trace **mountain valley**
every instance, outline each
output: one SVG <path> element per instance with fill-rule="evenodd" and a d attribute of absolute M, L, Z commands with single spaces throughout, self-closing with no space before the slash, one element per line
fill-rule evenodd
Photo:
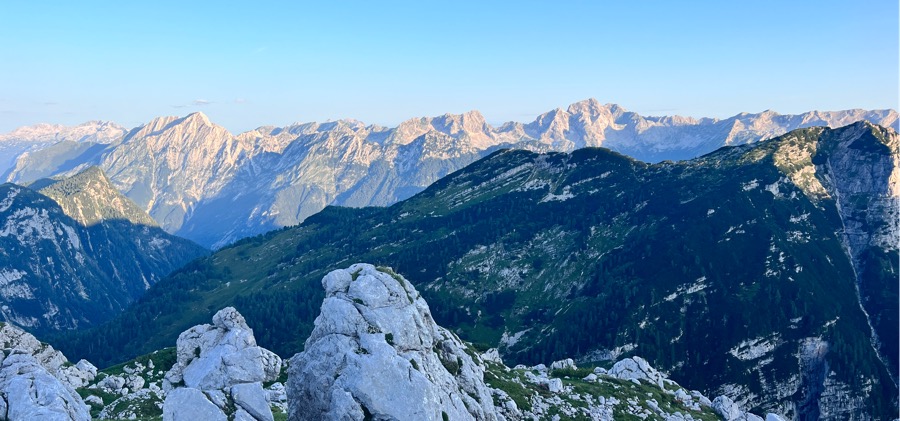
<path fill-rule="evenodd" d="M 0 186 L 0 263 L 0 280 L 1 313 L 4 320 L 36 332 L 83 328 L 101 323 L 113 317 L 142 295 L 145 290 L 175 269 L 208 252 L 198 245 L 165 232 L 142 210 L 112 187 L 109 181 L 99 168 L 90 168 L 71 177 L 56 180 L 44 179 L 25 187 L 7 183 Z"/>

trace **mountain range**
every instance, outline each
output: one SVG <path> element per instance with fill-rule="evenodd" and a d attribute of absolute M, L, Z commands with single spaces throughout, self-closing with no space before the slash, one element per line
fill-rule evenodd
<path fill-rule="evenodd" d="M 140 301 L 103 327 L 54 337 L 52 342 L 67 353 L 107 365 L 166 346 L 186 328 L 209 319 L 215 310 L 233 304 L 259 330 L 257 341 L 283 356 L 302 348 L 323 297 L 319 281 L 328 270 L 365 260 L 403 272 L 428 301 L 435 320 L 468 340 L 499 348 L 506 361 L 534 364 L 572 356 L 582 363 L 609 361 L 637 353 L 681 383 L 697 387 L 709 395 L 723 394 L 755 412 L 774 412 L 795 419 L 890 419 L 897 412 L 898 204 L 900 193 L 900 144 L 896 130 L 861 122 L 837 129 L 817 127 L 797 130 L 765 141 L 726 147 L 693 160 L 650 164 L 601 148 L 583 148 L 568 152 L 497 151 L 437 181 L 422 192 L 386 208 L 327 208 L 298 225 L 241 241 L 187 265 L 151 287 Z"/>
<path fill-rule="evenodd" d="M 5 172 L 14 166 L 17 159 L 25 153 L 37 151 L 53 147 L 58 144 L 87 146 L 108 144 L 120 139 L 128 130 L 112 122 L 90 121 L 83 124 L 71 127 L 55 124 L 43 124 L 21 127 L 11 132 L 4 134 L 0 134 L 0 173 Z M 60 162 L 43 163 L 36 163 L 40 169 L 55 168 Z"/>
<path fill-rule="evenodd" d="M 295 225 L 329 205 L 359 207 L 388 205 L 412 196 L 440 178 L 502 148 L 566 152 L 585 147 L 602 146 L 647 162 L 695 158 L 723 146 L 750 143 L 782 134 L 798 128 L 822 125 L 836 128 L 862 119 L 883 126 L 897 126 L 896 110 L 854 110 L 783 115 L 768 111 L 756 114 L 743 113 L 727 119 L 673 117 L 645 117 L 614 104 L 601 104 L 592 98 L 542 114 L 529 124 L 510 122 L 494 128 L 477 112 L 407 120 L 392 128 L 346 120 L 258 128 L 235 136 L 200 113 L 180 117 L 160 117 L 127 132 L 112 123 L 90 123 L 70 129 L 44 125 L 20 129 L 0 138 L 0 150 L 9 150 L 8 156 L 18 154 L 14 165 L 4 170 L 7 182 L 26 183 L 49 176 L 70 175 L 92 165 L 101 167 L 117 188 L 151 215 L 166 231 L 214 248 L 276 228 Z"/>
<path fill-rule="evenodd" d="M 208 251 L 194 243 L 162 231 L 149 215 L 115 189 L 99 168 L 93 167 L 68 178 L 39 180 L 27 187 L 7 183 L 0 186 L 0 295 L 2 303 L 0 311 L 4 320 L 36 332 L 82 328 L 102 323 L 117 314 L 142 295 L 145 290 L 175 269 L 195 258 L 205 255 Z"/>

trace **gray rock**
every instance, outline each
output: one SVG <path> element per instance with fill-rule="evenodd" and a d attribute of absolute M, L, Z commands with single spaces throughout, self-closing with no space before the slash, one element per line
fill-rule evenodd
<path fill-rule="evenodd" d="M 139 390 L 143 388 L 145 381 L 141 376 L 137 375 L 130 375 L 126 380 L 125 386 L 132 390 Z"/>
<path fill-rule="evenodd" d="M 274 403 L 287 402 L 287 397 L 285 388 L 283 384 L 279 382 L 274 382 L 270 387 L 266 389 L 267 399 L 269 402 Z"/>
<path fill-rule="evenodd" d="M 666 383 L 672 383 L 666 376 L 656 370 L 645 360 L 639 357 L 633 357 L 621 360 L 615 363 L 608 373 L 609 375 L 620 379 L 638 382 L 643 380 L 656 385 L 662 389 Z"/>
<path fill-rule="evenodd" d="M 98 371 L 98 368 L 88 361 L 83 359 L 82 359 L 75 364 L 78 369 L 95 377 Z"/>
<path fill-rule="evenodd" d="M 277 355 L 257 345 L 252 331 L 243 317 L 234 308 L 228 307 L 214 314 L 212 325 L 205 324 L 192 327 L 178 337 L 176 353 L 177 361 L 165 375 L 166 389 L 172 389 L 173 385 L 183 381 L 186 387 L 170 392 L 163 405 L 164 413 L 174 417 L 190 417 L 193 410 L 185 406 L 186 399 L 198 400 L 197 394 L 189 390 L 198 390 L 203 397 L 202 406 L 208 403 L 217 409 L 217 415 L 228 408 L 238 407 L 233 418 L 261 421 L 272 421 L 274 417 L 261 382 L 275 380 L 280 373 L 282 361 Z M 169 398 L 176 392 L 176 398 Z"/>
<path fill-rule="evenodd" d="M 290 420 L 362 420 L 366 412 L 376 419 L 440 420 L 445 416 L 452 420 L 497 420 L 490 389 L 483 383 L 484 368 L 476 363 L 465 351 L 465 345 L 453 334 L 435 324 L 427 304 L 408 281 L 388 271 L 380 271 L 370 264 L 355 264 L 347 269 L 330 272 L 322 281 L 326 296 L 304 351 L 291 358 L 287 388 Z"/>
<path fill-rule="evenodd" d="M 205 392 L 208 399 L 220 408 L 224 410 L 227 406 L 229 401 L 228 398 L 224 392 L 220 390 L 211 390 Z"/>
<path fill-rule="evenodd" d="M 103 406 L 103 402 L 101 398 L 97 396 L 93 395 L 88 395 L 83 401 L 87 404 L 91 404 L 101 406 Z"/>
<path fill-rule="evenodd" d="M 500 356 L 497 348 L 492 348 L 481 354 L 481 359 L 484 361 L 488 361 L 493 362 L 499 364 L 504 364 Z"/>
<path fill-rule="evenodd" d="M 539 385 L 553 393 L 559 393 L 564 390 L 562 381 L 558 378 L 549 378 L 546 371 L 539 371 L 537 375 L 536 375 L 531 372 L 526 372 L 525 377 L 528 382 Z"/>
<path fill-rule="evenodd" d="M 266 394 L 261 383 L 257 382 L 255 383 L 248 383 L 238 384 L 231 387 L 231 395 L 236 405 L 244 410 L 256 420 L 263 421 L 275 421 Z"/>
<path fill-rule="evenodd" d="M 29 352 L 14 350 L 0 365 L 0 393 L 5 399 L 5 416 L 11 420 L 90 420 L 89 408 L 74 390 L 49 373 Z"/>
<path fill-rule="evenodd" d="M 252 330 L 248 327 L 243 317 L 231 306 L 218 312 L 213 318 L 214 325 L 202 325 L 196 326 L 182 333 L 177 340 L 177 362 L 166 374 L 166 379 L 171 385 L 183 381 L 186 386 L 203 390 L 226 389 L 235 384 L 268 381 L 276 379 L 280 373 L 282 362 L 279 356 L 257 345 Z"/>
<path fill-rule="evenodd" d="M 234 416 L 233 420 L 236 421 L 257 421 L 257 419 L 255 418 L 242 408 L 237 408 L 234 414 Z"/>
<path fill-rule="evenodd" d="M 568 358 L 563 360 L 553 362 L 550 367 L 552 370 L 561 369 L 578 369 L 573 359 Z"/>
<path fill-rule="evenodd" d="M 114 375 L 110 375 L 102 379 L 98 384 L 100 388 L 108 392 L 117 393 L 126 386 L 126 381 L 123 377 Z"/>
<path fill-rule="evenodd" d="M 727 421 L 764 421 L 761 417 L 751 413 L 743 411 L 738 404 L 726 396 L 718 396 L 713 401 L 712 407 L 714 411 L 723 417 Z"/>
<path fill-rule="evenodd" d="M 202 391 L 194 388 L 178 388 L 168 393 L 163 405 L 163 421 L 197 421 L 201 420 L 216 421 L 227 421 L 227 417 L 221 409 L 209 400 L 207 398 Z"/>

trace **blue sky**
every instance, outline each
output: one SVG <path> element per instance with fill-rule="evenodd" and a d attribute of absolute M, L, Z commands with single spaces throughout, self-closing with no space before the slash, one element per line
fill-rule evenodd
<path fill-rule="evenodd" d="M 898 108 L 898 1 L 760 1 L 565 1 L 543 2 L 334 1 L 311 5 L 298 2 L 157 1 L 149 2 L 61 2 L 7 1 L 0 3 L 0 132 L 39 122 L 75 124 L 94 119 L 111 120 L 132 128 L 158 115 L 181 115 L 200 110 L 235 133 L 260 126 L 348 118 L 390 126 L 410 117 L 480 110 L 490 122 L 531 121 L 537 114 L 591 97 L 648 115 L 671 114 L 726 117 L 742 111 L 755 112 L 771 109 L 784 113 L 853 108 Z"/>

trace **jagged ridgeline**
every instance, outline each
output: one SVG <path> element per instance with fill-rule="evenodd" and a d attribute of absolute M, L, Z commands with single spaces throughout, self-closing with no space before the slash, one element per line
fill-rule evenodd
<path fill-rule="evenodd" d="M 418 193 L 433 182 L 501 148 L 565 152 L 584 147 L 605 147 L 647 162 L 691 159 L 723 146 L 756 142 L 802 127 L 819 126 L 838 127 L 862 120 L 885 126 L 896 126 L 898 116 L 896 110 L 851 110 L 783 115 L 770 111 L 754 114 L 742 113 L 726 119 L 642 116 L 616 105 L 590 99 L 542 114 L 529 124 L 511 122 L 493 128 L 478 111 L 407 120 L 392 128 L 366 124 L 353 120 L 296 124 L 285 127 L 264 127 L 234 135 L 199 112 L 182 117 L 160 117 L 126 132 L 119 126 L 95 122 L 76 127 L 42 126 L 26 127 L 0 137 L 0 173 L 5 181 L 20 183 L 51 176 L 67 175 L 94 164 L 105 170 L 116 187 L 158 221 L 166 231 L 216 249 L 242 238 L 297 224 L 329 205 L 356 207 L 390 205 Z M 15 165 L 7 171 L 6 160 L 15 158 Z"/>
<path fill-rule="evenodd" d="M 328 208 L 300 225 L 246 240 L 193 263 L 157 284 L 134 306 L 105 327 L 54 341 L 67 354 L 103 365 L 167 346 L 186 328 L 206 320 L 219 308 L 233 304 L 257 330 L 258 343 L 284 356 L 301 349 L 323 298 L 318 282 L 327 270 L 363 260 L 389 266 L 407 275 L 430 303 L 435 319 L 469 341 L 499 346 L 507 362 L 539 363 L 577 355 L 582 362 L 615 359 L 624 355 L 641 355 L 676 379 L 713 395 L 721 393 L 738 399 L 746 408 L 801 417 L 837 419 L 868 415 L 880 420 L 896 416 L 897 282 L 897 183 L 898 139 L 895 131 L 860 122 L 840 129 L 805 128 L 759 144 L 725 148 L 691 161 L 649 165 L 603 149 L 583 149 L 567 153 L 497 152 L 443 179 L 416 196 L 387 208 Z"/>
<path fill-rule="evenodd" d="M 185 263 L 208 252 L 192 242 L 167 234 L 141 209 L 113 188 L 101 170 L 94 167 L 68 178 L 40 180 L 26 187 L 9 184 L 0 185 L 0 313 L 3 319 L 36 332 L 87 327 L 106 321 L 130 304 L 154 283 Z"/>

